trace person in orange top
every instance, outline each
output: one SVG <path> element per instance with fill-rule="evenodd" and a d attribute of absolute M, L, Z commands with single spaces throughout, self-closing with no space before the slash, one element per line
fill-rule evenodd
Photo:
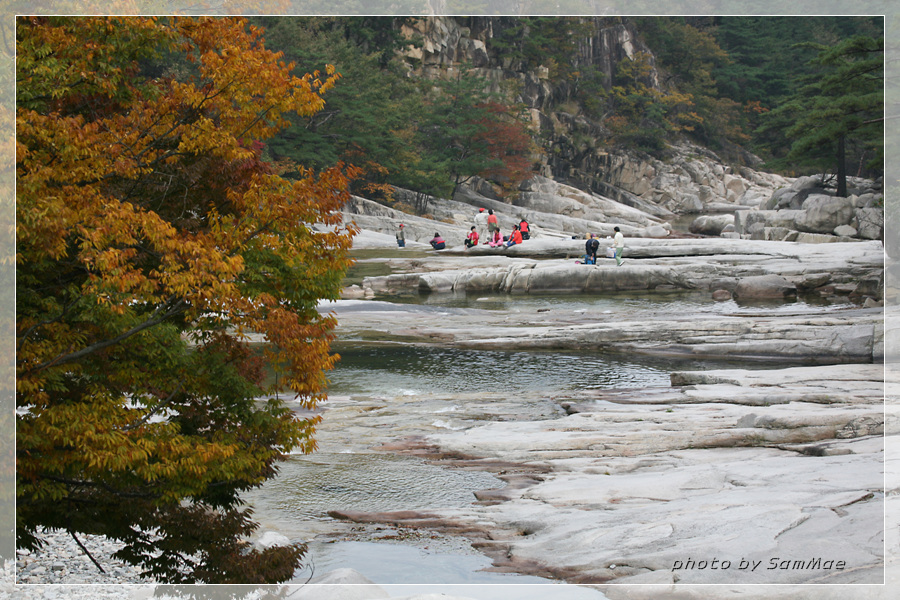
<path fill-rule="evenodd" d="M 506 245 L 510 247 L 517 244 L 521 244 L 523 240 L 519 225 L 515 225 L 513 231 L 509 237 L 509 240 Z"/>
<path fill-rule="evenodd" d="M 489 214 L 487 220 L 489 234 L 495 231 L 499 231 L 499 226 L 497 216 L 494 214 L 492 209 L 489 209 L 488 212 Z"/>

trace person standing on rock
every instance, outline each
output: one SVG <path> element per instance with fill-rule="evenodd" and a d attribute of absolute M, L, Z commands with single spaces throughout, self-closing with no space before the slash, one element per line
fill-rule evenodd
<path fill-rule="evenodd" d="M 488 231 L 491 235 L 494 231 L 498 231 L 500 230 L 497 217 L 494 213 L 492 209 L 488 209 L 488 214 L 487 221 Z"/>
<path fill-rule="evenodd" d="M 398 229 L 395 235 L 397 241 L 398 247 L 402 248 L 405 247 L 405 239 L 404 224 L 400 223 Z"/>
<path fill-rule="evenodd" d="M 615 233 L 613 242 L 613 246 L 615 250 L 615 258 L 617 266 L 621 266 L 624 262 L 622 256 L 624 249 L 624 237 L 620 230 L 620 229 L 617 225 L 614 229 Z"/>
<path fill-rule="evenodd" d="M 585 244 L 586 255 L 585 258 L 585 264 L 596 264 L 597 260 L 597 252 L 599 248 L 599 240 L 596 239 L 596 235 L 592 233 Z"/>
<path fill-rule="evenodd" d="M 475 216 L 475 225 L 477 234 L 480 239 L 487 239 L 488 229 L 488 214 L 486 213 L 484 208 L 479 208 L 479 212 Z"/>

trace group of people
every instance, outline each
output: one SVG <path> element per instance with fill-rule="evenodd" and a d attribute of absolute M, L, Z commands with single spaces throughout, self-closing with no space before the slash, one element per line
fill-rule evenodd
<path fill-rule="evenodd" d="M 519 224 L 515 225 L 511 233 L 505 238 L 501 233 L 497 217 L 491 209 L 480 208 L 475 217 L 475 225 L 471 227 L 465 242 L 467 249 L 479 245 L 480 240 L 485 239 L 483 243 L 492 247 L 509 247 L 530 239 L 530 228 L 527 220 L 523 218 Z"/>
<path fill-rule="evenodd" d="M 440 250 L 446 248 L 446 243 L 439 233 L 435 231 L 434 238 L 429 241 L 434 250 Z M 405 226 L 402 222 L 398 227 L 397 231 L 395 235 L 398 247 L 403 248 L 405 247 Z"/>
<path fill-rule="evenodd" d="M 591 233 L 588 238 L 585 244 L 585 255 L 584 264 L 596 264 L 597 260 L 597 254 L 600 243 L 595 234 Z M 614 230 L 615 234 L 613 238 L 613 244 L 612 248 L 613 252 L 612 258 L 615 258 L 617 266 L 621 266 L 624 262 L 622 255 L 624 248 L 624 237 L 619 227 L 615 225 Z"/>
<path fill-rule="evenodd" d="M 465 241 L 465 247 L 470 248 L 478 246 L 480 241 L 483 237 L 487 239 L 484 244 L 494 247 L 510 247 L 530 239 L 530 230 L 528 222 L 523 218 L 519 224 L 515 225 L 509 236 L 505 237 L 501 234 L 497 218 L 493 210 L 481 208 L 475 217 L 475 225 L 471 227 Z M 600 243 L 595 234 L 591 233 L 585 244 L 585 264 L 596 264 Z M 613 257 L 616 261 L 617 266 L 621 266 L 624 262 L 622 255 L 624 248 L 624 237 L 617 225 L 614 229 L 613 246 Z M 446 249 L 446 241 L 436 232 L 430 242 L 432 248 L 437 250 Z M 399 247 L 405 247 L 405 239 L 404 224 L 400 223 L 396 235 L 397 242 Z"/>

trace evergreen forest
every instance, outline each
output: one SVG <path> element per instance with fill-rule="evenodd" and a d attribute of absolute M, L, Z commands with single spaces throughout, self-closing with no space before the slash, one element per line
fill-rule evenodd
<path fill-rule="evenodd" d="M 352 191 L 389 204 L 393 186 L 442 197 L 452 196 L 457 186 L 478 177 L 489 181 L 504 195 L 532 173 L 539 157 L 559 152 L 551 131 L 536 125 L 520 80 L 511 77 L 489 80 L 486 72 L 541 72 L 551 86 L 550 100 L 539 111 L 561 113 L 591 125 L 575 134 L 584 148 L 636 151 L 664 158 L 669 144 L 683 137 L 717 153 L 724 160 L 738 164 L 761 158 L 766 169 L 794 176 L 812 173 L 880 177 L 883 167 L 883 21 L 882 17 L 454 17 L 464 31 L 481 32 L 486 49 L 486 64 L 448 63 L 431 69 L 412 58 L 423 39 L 411 33 L 416 17 L 256 17 L 250 23 L 263 28 L 267 47 L 283 53 L 299 75 L 334 65 L 342 79 L 326 98 L 326 108 L 315 116 L 300 118 L 267 145 L 268 158 L 320 170 L 342 160 L 363 170 Z M 633 38 L 636 51 L 628 60 L 615 60 L 613 72 L 604 72 L 598 59 L 584 59 L 584 48 L 606 28 L 622 28 Z"/>

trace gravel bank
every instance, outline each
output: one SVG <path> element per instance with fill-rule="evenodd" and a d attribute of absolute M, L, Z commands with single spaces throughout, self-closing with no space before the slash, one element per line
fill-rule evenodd
<path fill-rule="evenodd" d="M 70 535 L 59 530 L 40 534 L 47 543 L 41 548 L 32 552 L 25 550 L 17 551 L 15 582 L 21 584 L 145 584 L 154 582 L 139 577 L 141 569 L 113 558 L 112 554 L 121 547 L 116 543 L 102 536 L 79 535 L 79 539 L 103 568 L 103 572 L 88 558 Z"/>

